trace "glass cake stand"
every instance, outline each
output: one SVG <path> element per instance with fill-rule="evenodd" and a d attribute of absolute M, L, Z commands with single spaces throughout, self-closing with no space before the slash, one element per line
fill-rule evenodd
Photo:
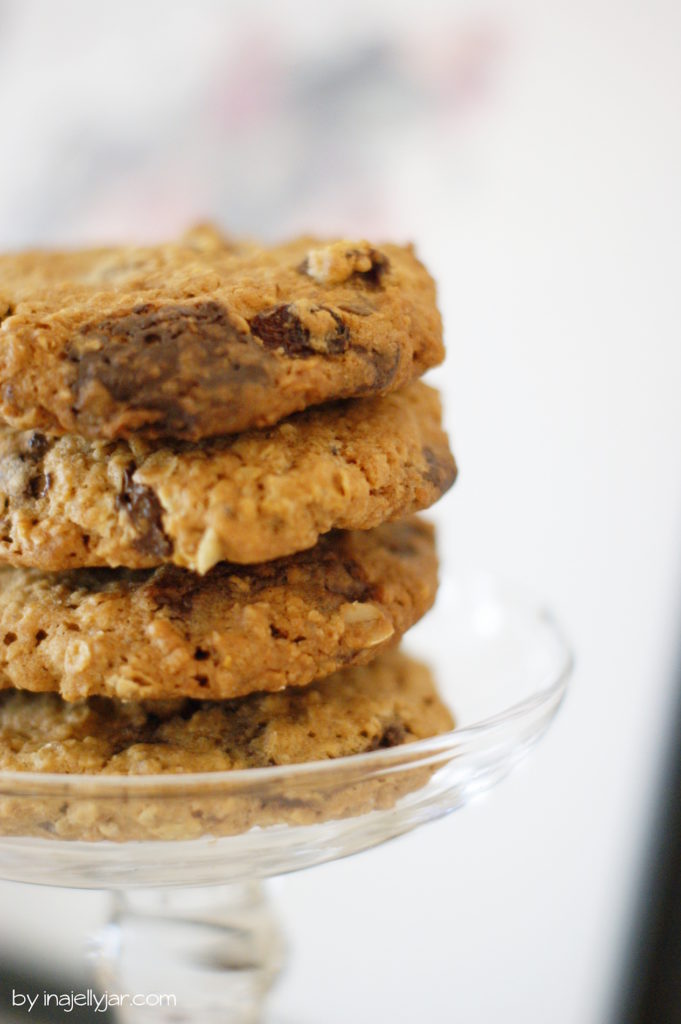
<path fill-rule="evenodd" d="M 292 766 L 184 775 L 117 777 L 0 773 L 0 878 L 30 883 L 112 890 L 111 921 L 92 944 L 99 990 L 128 996 L 128 1004 L 116 1011 L 121 1021 L 253 1024 L 261 1019 L 264 998 L 283 962 L 283 943 L 260 880 L 360 852 L 457 809 L 504 777 L 546 730 L 563 698 L 572 663 L 570 651 L 556 622 L 544 608 L 489 579 L 480 577 L 442 584 L 436 611 L 411 633 L 406 649 L 434 665 L 440 692 L 456 714 L 457 729 L 435 738 L 346 758 Z"/>

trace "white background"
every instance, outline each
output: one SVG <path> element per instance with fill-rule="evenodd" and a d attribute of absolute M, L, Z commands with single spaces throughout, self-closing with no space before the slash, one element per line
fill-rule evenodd
<path fill-rule="evenodd" d="M 681 17 L 674 3 L 600 3 L 510 4 L 486 11 L 503 53 L 494 73 L 494 87 L 480 110 L 437 139 L 417 127 L 406 142 L 395 128 L 385 150 L 393 203 L 388 232 L 416 237 L 421 253 L 439 280 L 449 356 L 439 373 L 461 475 L 452 494 L 436 509 L 446 573 L 480 566 L 529 585 L 553 604 L 573 640 L 578 662 L 569 699 L 547 738 L 520 770 L 483 801 L 384 848 L 273 883 L 292 944 L 292 961 L 273 1001 L 285 1020 L 329 1024 L 373 1020 L 525 1024 L 602 1024 L 619 989 L 650 836 L 656 789 L 677 686 L 681 582 L 681 341 L 679 333 Z M 77 948 L 78 928 L 101 913 L 100 897 L 1 887 L 0 941 L 28 951 L 29 940 L 54 951 L 56 932 L 63 960 Z M 304 30 L 278 8 L 277 31 L 355 37 L 387 21 L 420 29 L 422 16 L 445 10 L 466 25 L 466 6 L 378 4 L 369 15 L 350 5 L 328 15 L 317 4 Z M 27 185 L 15 185 L 32 148 L 18 134 L 16 168 L 11 170 L 12 133 L 6 133 L 2 169 L 6 245 L 35 241 L 35 224 L 24 233 Z M 1 105 L 22 129 L 16 108 L 35 101 L 15 87 L 20 62 L 16 52 L 0 71 Z M 77 4 L 60 5 L 67 34 L 84 14 Z M 302 214 L 281 218 L 292 230 L 307 225 Z M 142 6 L 137 32 L 151 31 Z"/>

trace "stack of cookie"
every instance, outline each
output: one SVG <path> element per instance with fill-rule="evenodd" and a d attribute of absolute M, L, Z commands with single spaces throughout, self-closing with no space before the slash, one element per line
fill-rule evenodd
<path fill-rule="evenodd" d="M 395 650 L 399 637 L 430 607 L 435 597 L 437 568 L 432 529 L 413 514 L 433 504 L 454 481 L 456 469 L 441 425 L 438 395 L 417 378 L 444 357 L 433 282 L 409 248 L 304 239 L 273 248 L 231 242 L 205 226 L 174 244 L 68 253 L 29 253 L 0 257 L 0 561 L 0 732 L 0 769 L 66 772 L 147 773 L 225 769 L 333 757 L 389 746 L 447 730 L 453 724 L 426 671 Z"/>

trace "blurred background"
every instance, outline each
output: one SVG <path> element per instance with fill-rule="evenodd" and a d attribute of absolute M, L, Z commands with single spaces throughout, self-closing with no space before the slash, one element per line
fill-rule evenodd
<path fill-rule="evenodd" d="M 676 696 L 681 680 L 681 362 L 679 260 L 681 229 L 681 7 L 674 2 L 591 0 L 377 3 L 208 2 L 0 0 L 0 248 L 166 238 L 199 218 L 214 217 L 229 231 L 274 239 L 302 231 L 412 241 L 439 282 L 449 360 L 432 378 L 442 389 L 461 474 L 455 489 L 435 511 L 446 573 L 485 568 L 543 595 L 565 622 L 579 659 L 569 699 L 548 737 L 518 772 L 480 803 L 386 848 L 274 882 L 274 895 L 288 926 L 293 959 L 272 1001 L 281 1018 L 293 1022 L 428 1021 L 432 1024 L 595 1024 L 618 1019 L 634 974 L 659 840 L 669 824 L 661 809 L 676 737 Z M 0 890 L 0 969 L 5 987 L 18 971 L 82 972 L 81 934 L 104 913 L 102 895 L 2 886 Z"/>

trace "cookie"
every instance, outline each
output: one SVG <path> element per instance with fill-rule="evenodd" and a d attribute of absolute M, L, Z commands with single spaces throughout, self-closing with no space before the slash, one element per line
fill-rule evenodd
<path fill-rule="evenodd" d="M 344 666 L 369 662 L 384 647 L 394 643 L 432 604 L 437 588 L 437 565 L 432 527 L 415 518 L 364 531 L 328 533 L 312 548 L 288 558 L 246 567 L 221 562 L 203 577 L 169 564 L 153 570 L 80 569 L 58 574 L 43 574 L 33 569 L 0 569 L 0 687 L 58 692 L 69 701 L 96 694 L 132 700 L 178 696 L 217 699 L 310 683 Z"/>
<path fill-rule="evenodd" d="M 378 657 L 370 665 L 344 669 L 306 687 L 291 687 L 276 693 L 256 693 L 232 700 L 200 701 L 189 699 L 130 702 L 95 696 L 70 704 L 55 694 L 13 690 L 0 694 L 0 770 L 70 773 L 140 774 L 217 771 L 292 764 L 340 757 L 398 745 L 452 729 L 452 716 L 438 697 L 428 669 L 395 650 Z"/>
<path fill-rule="evenodd" d="M 389 393 L 443 360 L 441 329 L 433 282 L 410 248 L 387 244 L 379 249 L 364 241 L 324 242 L 307 237 L 269 248 L 229 243 L 206 228 L 181 241 L 148 248 L 122 247 L 67 253 L 37 251 L 0 256 L 0 418 L 16 429 L 36 429 L 49 434 L 73 433 L 92 439 L 143 436 L 195 440 L 271 425 L 292 413 L 329 400 Z"/>
<path fill-rule="evenodd" d="M 408 743 L 449 731 L 455 722 L 440 698 L 428 668 L 395 650 L 379 656 L 370 665 L 345 669 L 311 686 L 217 702 L 182 700 L 130 703 L 96 697 L 70 704 L 55 695 L 11 691 L 0 695 L 0 771 L 64 773 L 64 791 L 22 787 L 21 797 L 12 797 L 6 785 L 0 798 L 0 833 L 84 840 L 192 839 L 204 835 L 229 835 L 275 824 L 303 825 L 391 808 L 399 797 L 428 783 L 435 766 L 418 764 L 386 774 L 379 751 L 405 744 L 404 764 L 409 760 Z M 340 757 L 331 775 L 316 773 L 283 782 L 273 774 L 252 790 L 221 775 L 221 781 L 187 779 L 187 788 L 173 795 L 153 786 L 158 775 L 216 771 L 325 761 Z M 68 787 L 69 775 L 99 776 L 150 775 L 149 787 L 96 799 L 91 791 Z M 377 765 L 373 773 L 348 755 L 376 751 Z"/>
<path fill-rule="evenodd" d="M 440 408 L 437 393 L 419 382 L 383 398 L 349 400 L 301 413 L 272 428 L 198 443 L 91 442 L 73 435 L 49 439 L 37 431 L 18 432 L 0 427 L 0 561 L 50 570 L 103 565 L 143 568 L 169 562 L 203 573 L 220 561 L 251 563 L 275 559 L 315 545 L 319 536 L 334 528 L 367 529 L 432 505 L 452 483 L 457 471 L 440 424 Z"/>

